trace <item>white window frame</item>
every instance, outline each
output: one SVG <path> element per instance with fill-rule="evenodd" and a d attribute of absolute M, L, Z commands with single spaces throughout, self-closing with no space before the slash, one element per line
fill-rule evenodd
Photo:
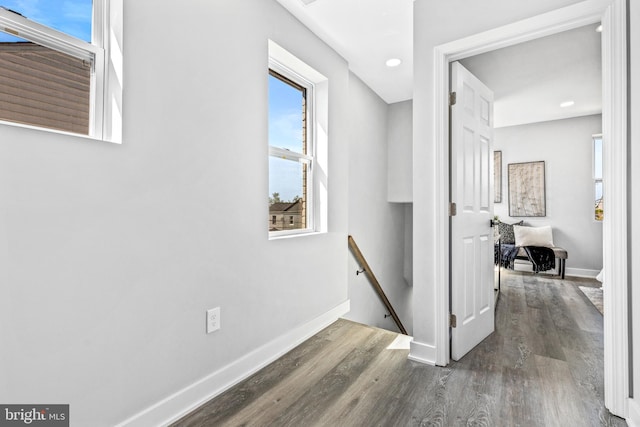
<path fill-rule="evenodd" d="M 92 42 L 90 43 L 65 33 L 46 26 L 3 8 L 0 8 L 0 26 L 7 33 L 66 54 L 79 59 L 92 62 L 89 130 L 87 135 L 74 133 L 27 124 L 0 120 L 3 125 L 7 125 L 23 127 L 58 133 L 89 137 L 94 139 L 105 140 L 110 137 L 113 142 L 119 142 L 120 135 L 108 135 L 106 129 L 109 121 L 116 119 L 107 115 L 107 109 L 105 105 L 108 77 L 107 57 L 109 37 L 110 0 L 93 0 L 92 33 Z"/>
<path fill-rule="evenodd" d="M 307 165 L 307 174 L 305 208 L 305 221 L 306 227 L 302 229 L 297 229 L 273 231 L 268 231 L 271 238 L 293 235 L 306 234 L 316 231 L 315 223 L 315 203 L 316 195 L 314 181 L 314 175 L 316 151 L 315 136 L 315 86 L 313 82 L 278 61 L 275 58 L 269 57 L 269 69 L 292 81 L 306 90 L 306 99 L 305 103 L 306 109 L 306 154 L 289 150 L 284 148 L 269 145 L 269 157 L 275 157 L 300 163 Z"/>
<path fill-rule="evenodd" d="M 269 239 L 292 238 L 303 236 L 309 236 L 329 232 L 329 217 L 328 213 L 330 176 L 329 169 L 329 137 L 330 133 L 329 112 L 330 95 L 329 90 L 330 82 L 328 78 L 311 65 L 303 61 L 295 55 L 271 39 L 268 42 L 268 50 L 269 66 L 278 71 L 276 63 L 289 70 L 295 75 L 314 85 L 311 99 L 307 99 L 307 126 L 313 126 L 307 133 L 308 143 L 311 145 L 307 153 L 313 157 L 310 172 L 307 177 L 307 191 L 312 198 L 311 205 L 305 206 L 309 220 L 306 229 L 281 232 L 269 232 Z M 307 56 L 308 52 L 304 51 L 303 55 Z M 282 154 L 286 155 L 291 153 L 287 152 Z"/>

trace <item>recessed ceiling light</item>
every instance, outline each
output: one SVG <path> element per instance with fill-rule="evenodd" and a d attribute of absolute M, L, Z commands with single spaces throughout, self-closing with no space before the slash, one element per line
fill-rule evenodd
<path fill-rule="evenodd" d="M 386 66 L 391 67 L 395 67 L 399 66 L 402 62 L 400 59 L 396 58 L 391 58 L 386 61 Z"/>
<path fill-rule="evenodd" d="M 572 101 L 566 101 L 561 103 L 560 106 L 560 107 L 564 108 L 572 106 L 576 103 L 575 102 L 571 100 Z"/>
<path fill-rule="evenodd" d="M 603 31 L 603 27 L 601 23 L 596 29 L 595 31 L 597 32 L 601 32 L 600 33 Z"/>

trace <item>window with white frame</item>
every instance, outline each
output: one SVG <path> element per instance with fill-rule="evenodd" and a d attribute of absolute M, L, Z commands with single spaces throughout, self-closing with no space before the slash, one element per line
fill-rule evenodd
<path fill-rule="evenodd" d="M 269 229 L 270 234 L 289 234 L 293 231 L 301 232 L 313 230 L 313 177 L 312 170 L 314 166 L 313 145 L 313 127 L 312 113 L 314 85 L 291 70 L 273 61 L 270 63 L 269 78 L 269 213 L 272 219 Z M 274 217 L 282 219 L 273 223 Z"/>
<path fill-rule="evenodd" d="M 84 135 L 99 139 L 118 139 L 114 131 L 118 107 L 112 104 L 120 97 L 113 92 L 107 97 L 107 72 L 111 63 L 106 44 L 109 25 L 109 0 L 79 0 L 72 2 L 26 2 L 19 0 L 0 0 L 0 121 L 4 122 Z"/>
<path fill-rule="evenodd" d="M 593 170 L 594 190 L 595 200 L 594 204 L 595 208 L 594 215 L 595 220 L 602 221 L 604 216 L 603 205 L 603 141 L 601 135 L 595 135 L 593 138 Z"/>
<path fill-rule="evenodd" d="M 270 39 L 268 43 L 269 59 L 268 74 L 264 75 L 268 82 L 268 182 L 269 238 L 273 239 L 328 231 L 328 193 L 329 97 L 329 79 L 305 62 Z"/>

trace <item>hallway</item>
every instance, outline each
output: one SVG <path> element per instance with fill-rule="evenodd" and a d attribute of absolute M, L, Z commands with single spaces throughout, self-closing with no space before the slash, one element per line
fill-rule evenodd
<path fill-rule="evenodd" d="M 270 365 L 174 424 L 180 426 L 421 426 L 425 425 L 446 426 L 625 426 L 625 421 L 609 414 L 603 403 L 603 348 L 602 316 L 577 286 L 597 286 L 597 282 L 585 279 L 565 280 L 503 271 L 502 294 L 497 304 L 496 331 L 459 362 L 453 362 L 446 368 L 427 366 L 407 360 L 408 349 L 388 349 L 398 334 L 342 320 L 336 322 Z"/>

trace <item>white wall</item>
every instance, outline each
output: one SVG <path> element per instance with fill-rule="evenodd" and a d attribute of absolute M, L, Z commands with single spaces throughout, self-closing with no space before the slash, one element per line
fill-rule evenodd
<path fill-rule="evenodd" d="M 351 74 L 349 89 L 351 129 L 349 147 L 349 233 L 355 240 L 408 332 L 411 333 L 412 321 L 411 288 L 404 279 L 405 206 L 401 204 L 387 202 L 386 190 L 388 162 L 387 157 L 387 129 L 397 125 L 390 122 L 395 118 L 390 113 L 390 107 L 356 76 Z M 348 273 L 351 311 L 344 317 L 358 322 L 398 331 L 391 317 L 383 318 L 388 313 L 371 286 L 365 275 L 355 275 L 360 268 L 354 257 L 350 255 Z"/>
<path fill-rule="evenodd" d="M 388 145 L 387 153 L 388 159 L 388 180 L 387 184 L 388 200 L 392 202 L 411 202 L 413 199 L 412 188 L 412 179 L 413 171 L 412 158 L 413 154 L 412 150 L 413 110 L 412 100 L 389 104 Z"/>
<path fill-rule="evenodd" d="M 566 263 L 568 274 L 586 275 L 594 277 L 602 269 L 602 223 L 594 220 L 594 188 L 592 174 L 593 151 L 592 135 L 601 133 L 602 129 L 601 114 L 576 118 L 494 129 L 494 150 L 502 150 L 502 203 L 494 204 L 494 212 L 504 222 L 512 223 L 523 219 L 527 225 L 552 225 L 554 241 L 556 245 L 567 249 L 569 256 Z M 546 217 L 510 218 L 508 206 L 508 164 L 543 160 L 545 164 Z"/>
<path fill-rule="evenodd" d="M 439 250 L 434 243 L 437 231 L 434 219 L 437 213 L 447 207 L 436 204 L 435 198 L 437 181 L 435 176 L 436 164 L 434 136 L 434 47 L 491 29 L 575 3 L 580 0 L 544 0 L 533 2 L 505 0 L 489 0 L 481 2 L 469 2 L 465 0 L 453 0 L 445 2 L 435 2 L 428 0 L 415 0 L 414 5 L 414 48 L 413 153 L 413 174 L 414 262 L 414 278 L 414 338 L 417 345 L 425 349 L 425 353 L 435 350 L 435 268 Z"/>
<path fill-rule="evenodd" d="M 404 254 L 404 276 L 407 283 L 413 286 L 413 204 L 407 203 L 405 206 L 405 231 Z"/>
<path fill-rule="evenodd" d="M 321 42 L 274 1 L 256 0 L 191 1 L 186 8 L 166 0 L 135 0 L 124 4 L 124 100 L 123 145 L 118 145 L 8 126 L 0 126 L 0 319 L 1 331 L 0 401 L 4 403 L 69 403 L 74 426 L 111 426 L 336 307 L 347 300 L 347 178 L 349 114 L 348 66 L 343 59 Z M 269 37 L 329 78 L 329 233 L 275 241 L 267 239 L 267 41 Z M 205 335 L 205 309 L 220 305 L 222 330 Z"/>
<path fill-rule="evenodd" d="M 404 203 L 405 216 L 404 267 L 404 278 L 412 287 L 413 277 L 413 221 L 412 214 L 413 208 L 412 204 L 413 196 L 412 186 L 413 174 L 413 100 L 389 104 L 389 115 L 387 136 L 387 152 L 388 166 L 387 197 L 390 202 Z"/>
<path fill-rule="evenodd" d="M 640 4 L 636 1 L 629 1 L 630 29 L 630 70 L 629 74 L 630 84 L 630 112 L 629 116 L 630 132 L 630 202 L 629 217 L 631 221 L 630 238 L 631 257 L 629 264 L 631 270 L 630 291 L 631 301 L 630 309 L 632 324 L 632 340 L 631 344 L 632 352 L 631 358 L 633 381 L 632 391 L 634 396 L 630 405 L 632 418 L 627 420 L 630 426 L 640 426 L 640 316 L 637 309 L 640 305 L 640 224 L 638 220 L 640 212 L 640 169 L 636 166 L 640 164 L 640 123 L 638 119 L 640 112 Z"/>

